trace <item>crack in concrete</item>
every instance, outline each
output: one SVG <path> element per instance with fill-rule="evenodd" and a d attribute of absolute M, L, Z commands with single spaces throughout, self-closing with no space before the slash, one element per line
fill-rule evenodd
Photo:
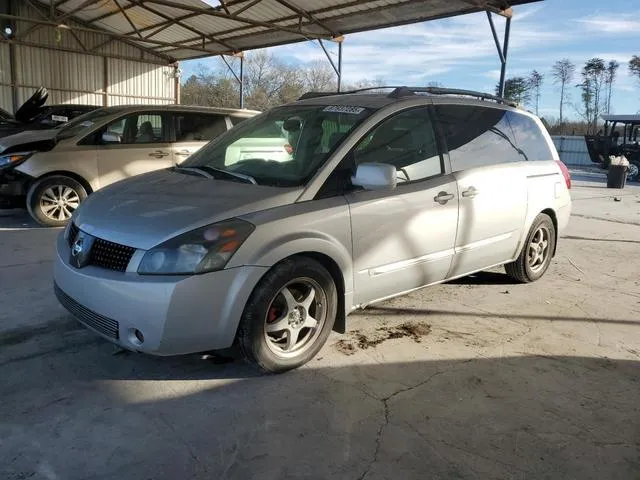
<path fill-rule="evenodd" d="M 368 475 L 378 459 L 379 454 L 384 431 L 389 424 L 390 409 L 389 402 L 391 400 L 397 396 L 425 385 L 437 376 L 445 372 L 443 371 L 438 371 L 429 376 L 428 378 L 414 385 L 400 389 L 386 397 L 381 398 L 373 397 L 376 398 L 383 403 L 384 420 L 379 427 L 376 437 L 376 446 L 372 458 L 363 472 L 358 478 L 358 480 L 364 480 Z"/>

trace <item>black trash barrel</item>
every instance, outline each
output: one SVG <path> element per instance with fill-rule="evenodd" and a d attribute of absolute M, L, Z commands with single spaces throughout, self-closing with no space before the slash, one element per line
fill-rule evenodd
<path fill-rule="evenodd" d="M 608 170 L 607 179 L 607 188 L 613 188 L 620 189 L 624 188 L 626 182 L 627 172 L 628 167 L 621 165 L 610 165 Z"/>

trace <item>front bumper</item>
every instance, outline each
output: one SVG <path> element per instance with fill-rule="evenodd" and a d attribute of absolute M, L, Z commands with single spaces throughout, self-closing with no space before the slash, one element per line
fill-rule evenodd
<path fill-rule="evenodd" d="M 160 276 L 142 275 L 132 272 L 118 272 L 92 266 L 77 269 L 69 264 L 70 249 L 61 232 L 57 242 L 57 253 L 54 265 L 55 290 L 61 303 L 81 322 L 105 338 L 127 349 L 157 355 L 174 355 L 226 348 L 232 345 L 245 304 L 255 286 L 268 268 L 264 267 L 244 266 L 201 275 L 183 276 Z M 143 333 L 144 341 L 140 342 L 135 334 L 135 329 Z"/>

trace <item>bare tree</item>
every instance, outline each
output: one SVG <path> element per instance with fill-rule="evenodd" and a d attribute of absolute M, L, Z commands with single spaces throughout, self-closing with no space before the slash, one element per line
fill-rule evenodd
<path fill-rule="evenodd" d="M 607 90 L 607 94 L 606 111 L 608 115 L 611 111 L 611 104 L 613 89 L 613 85 L 616 79 L 618 70 L 620 65 L 616 60 L 610 60 L 607 66 L 605 78 L 605 82 Z"/>
<path fill-rule="evenodd" d="M 328 63 L 321 60 L 317 60 L 306 65 L 302 71 L 305 89 L 312 91 L 335 91 L 337 86 L 337 78 L 335 73 Z"/>
<path fill-rule="evenodd" d="M 533 70 L 530 75 L 528 79 L 529 87 L 533 93 L 533 97 L 535 104 L 535 110 L 536 116 L 539 116 L 539 104 L 541 96 L 541 90 L 544 80 L 544 75 L 540 73 L 536 70 Z"/>
<path fill-rule="evenodd" d="M 564 106 L 567 99 L 567 95 L 566 88 L 568 83 L 572 82 L 575 74 L 576 66 L 568 59 L 563 59 L 558 61 L 553 65 L 551 74 L 554 80 L 553 80 L 556 85 L 560 85 L 560 99 L 559 120 L 561 132 L 564 118 L 563 115 Z"/>

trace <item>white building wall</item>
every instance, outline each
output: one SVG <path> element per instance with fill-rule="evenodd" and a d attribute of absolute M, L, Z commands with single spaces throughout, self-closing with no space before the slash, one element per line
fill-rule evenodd
<path fill-rule="evenodd" d="M 164 104 L 175 103 L 175 81 L 173 77 L 174 67 L 169 65 L 167 60 L 120 41 L 110 40 L 109 36 L 88 32 L 74 32 L 76 36 L 67 30 L 46 26 L 40 26 L 19 40 L 27 45 L 13 44 L 15 56 L 15 89 L 18 105 L 27 100 L 38 87 L 43 86 L 49 90 L 48 104 L 65 103 L 90 104 L 103 106 L 127 104 Z M 0 107 L 10 111 L 14 110 L 10 68 L 9 44 L 0 43 Z M 27 2 L 14 2 L 17 8 L 16 16 L 41 18 Z M 32 28 L 34 24 L 26 22 L 16 22 L 17 35 Z M 123 58 L 105 58 L 110 55 Z"/>

